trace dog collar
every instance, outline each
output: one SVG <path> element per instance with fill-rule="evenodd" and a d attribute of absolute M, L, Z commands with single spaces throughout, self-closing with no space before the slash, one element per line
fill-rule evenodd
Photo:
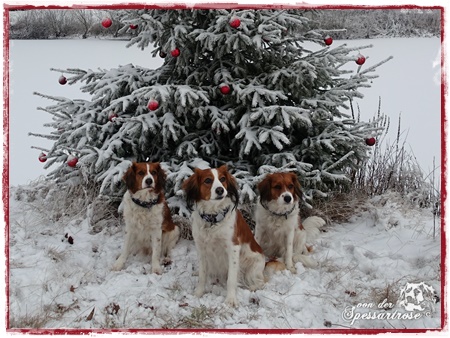
<path fill-rule="evenodd" d="M 260 203 L 263 207 L 265 209 L 271 213 L 273 215 L 279 217 L 285 217 L 287 220 L 288 215 L 290 215 L 294 210 L 296 206 L 296 205 L 294 202 L 292 209 L 287 211 L 283 213 L 277 213 L 271 210 L 265 205 L 264 205 L 261 200 Z"/>
<path fill-rule="evenodd" d="M 150 208 L 159 203 L 160 199 L 159 195 L 158 198 L 154 200 L 147 201 L 143 201 L 132 197 L 133 198 L 131 198 L 134 203 L 141 207 L 150 209 Z"/>
<path fill-rule="evenodd" d="M 214 225 L 222 221 L 230 210 L 230 206 L 229 206 L 223 210 L 219 213 L 215 214 L 200 214 L 200 217 L 206 222 L 212 224 L 210 225 Z"/>

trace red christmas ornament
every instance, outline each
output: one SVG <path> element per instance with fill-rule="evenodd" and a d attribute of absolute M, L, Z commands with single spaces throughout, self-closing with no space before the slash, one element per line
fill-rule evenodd
<path fill-rule="evenodd" d="M 365 63 L 366 59 L 362 54 L 358 54 L 357 58 L 355 62 L 359 65 L 363 65 Z"/>
<path fill-rule="evenodd" d="M 173 57 L 178 57 L 180 54 L 180 50 L 177 48 L 175 48 L 175 49 L 171 51 L 172 58 Z"/>
<path fill-rule="evenodd" d="M 110 18 L 106 18 L 104 19 L 103 19 L 101 24 L 102 24 L 103 27 L 108 28 L 112 25 L 112 20 Z"/>
<path fill-rule="evenodd" d="M 326 36 L 324 40 L 324 43 L 328 46 L 332 44 L 333 40 L 330 36 Z"/>
<path fill-rule="evenodd" d="M 114 122 L 114 120 L 119 116 L 115 113 L 111 113 L 113 114 L 110 114 L 108 118 L 110 120 L 108 121 Z"/>
<path fill-rule="evenodd" d="M 58 80 L 61 85 L 65 85 L 67 82 L 67 80 L 65 76 L 61 75 L 59 78 L 59 80 Z"/>
<path fill-rule="evenodd" d="M 226 95 L 230 93 L 231 89 L 228 85 L 224 84 L 219 87 L 220 92 L 224 95 Z"/>
<path fill-rule="evenodd" d="M 377 140 L 373 137 L 366 139 L 365 141 L 367 145 L 371 146 L 375 145 L 376 141 Z"/>
<path fill-rule="evenodd" d="M 229 24 L 231 24 L 229 25 L 233 28 L 238 28 L 240 26 L 241 22 L 239 18 L 234 18 L 236 19 L 232 19 Z"/>
<path fill-rule="evenodd" d="M 132 24 L 130 24 L 129 28 L 130 26 L 130 29 L 134 30 L 138 28 L 138 25 Z"/>
<path fill-rule="evenodd" d="M 70 155 L 67 160 L 67 165 L 71 167 L 75 167 L 78 161 L 78 158 L 72 155 Z"/>
<path fill-rule="evenodd" d="M 47 158 L 47 155 L 45 153 L 41 152 L 38 158 L 40 162 L 46 162 Z"/>
<path fill-rule="evenodd" d="M 148 109 L 152 111 L 157 110 L 159 106 L 159 102 L 153 99 L 149 101 L 148 105 Z"/>

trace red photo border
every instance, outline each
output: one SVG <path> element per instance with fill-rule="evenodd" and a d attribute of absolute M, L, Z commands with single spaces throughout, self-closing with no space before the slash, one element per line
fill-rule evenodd
<path fill-rule="evenodd" d="M 16 333 L 44 335 L 52 334 L 57 335 L 105 334 L 118 333 L 187 334 L 210 333 L 235 334 L 350 334 L 372 335 L 383 333 L 407 333 L 412 334 L 448 331 L 448 319 L 446 315 L 446 242 L 445 219 L 446 214 L 445 203 L 447 197 L 446 184 L 447 159 L 446 154 L 446 137 L 447 133 L 445 107 L 447 90 L 445 69 L 444 20 L 444 6 L 399 5 L 395 6 L 347 5 L 279 4 L 267 5 L 228 3 L 199 3 L 194 5 L 180 4 L 158 4 L 128 3 L 126 4 L 102 5 L 74 5 L 70 6 L 60 5 L 12 5 L 4 4 L 3 32 L 3 55 L 4 59 L 3 92 L 3 150 L 2 195 L 4 207 L 5 237 L 5 257 L 7 262 L 5 279 L 6 289 L 6 309 L 5 320 L 7 333 Z M 432 9 L 441 11 L 441 163 L 441 263 L 441 328 L 405 329 L 286 329 L 149 329 L 33 329 L 27 328 L 15 329 L 9 328 L 9 271 L 8 267 L 9 259 L 9 206 L 9 57 L 9 12 L 15 10 L 62 9 L 102 9 L 106 10 L 123 9 L 257 9 L 375 9 Z"/>

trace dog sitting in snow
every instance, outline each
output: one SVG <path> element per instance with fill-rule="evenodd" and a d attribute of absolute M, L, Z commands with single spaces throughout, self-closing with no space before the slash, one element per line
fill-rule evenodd
<path fill-rule="evenodd" d="M 161 274 L 162 272 L 160 258 L 164 258 L 165 262 L 170 262 L 170 252 L 173 248 L 178 240 L 180 235 L 179 227 L 174 224 L 164 194 L 164 188 L 166 180 L 166 175 L 159 163 L 133 163 L 124 175 L 123 180 L 126 184 L 127 190 L 122 200 L 123 214 L 126 227 L 126 232 L 124 244 L 120 255 L 113 266 L 113 270 L 117 271 L 122 269 L 128 257 L 132 253 L 136 253 L 140 250 L 146 253 L 151 252 L 152 273 Z"/>
<path fill-rule="evenodd" d="M 204 294 L 208 276 L 217 279 L 223 278 L 227 280 L 227 290 L 226 303 L 231 306 L 238 306 L 237 292 L 238 282 L 243 286 L 251 290 L 261 289 L 264 284 L 264 276 L 265 258 L 261 248 L 255 240 L 250 228 L 237 208 L 239 198 L 238 193 L 238 187 L 236 181 L 224 165 L 217 169 L 195 169 L 195 173 L 183 183 L 183 190 L 185 191 L 188 207 L 193 210 L 191 218 L 192 224 L 192 231 L 199 259 L 199 279 L 195 294 L 199 298 Z"/>
<path fill-rule="evenodd" d="M 319 228 L 323 226 L 325 222 L 322 218 L 315 216 L 309 217 L 302 222 L 300 221 L 299 212 L 299 200 L 301 197 L 301 188 L 296 174 L 291 172 L 278 173 L 268 174 L 257 186 L 260 195 L 255 212 L 255 239 L 261 246 L 264 252 L 268 257 L 275 258 L 282 258 L 287 269 L 294 273 L 296 272 L 295 263 L 300 262 L 306 267 L 313 267 L 317 265 L 316 261 L 308 256 L 307 242 L 312 240 L 320 233 Z"/>

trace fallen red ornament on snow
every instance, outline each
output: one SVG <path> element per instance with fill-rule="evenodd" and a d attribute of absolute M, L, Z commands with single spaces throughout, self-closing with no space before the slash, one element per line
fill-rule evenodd
<path fill-rule="evenodd" d="M 65 85 L 67 82 L 67 80 L 65 76 L 61 75 L 59 78 L 59 80 L 58 80 L 61 85 Z"/>
<path fill-rule="evenodd" d="M 40 162 L 46 162 L 47 158 L 47 155 L 45 153 L 41 152 L 38 158 Z"/>
<path fill-rule="evenodd" d="M 229 24 L 231 24 L 229 25 L 233 28 L 237 28 L 239 27 L 241 23 L 240 19 L 236 18 L 234 19 L 232 19 Z"/>
<path fill-rule="evenodd" d="M 106 18 L 104 19 L 103 19 L 101 24 L 102 24 L 103 27 L 108 28 L 112 25 L 112 20 L 110 18 Z"/>
<path fill-rule="evenodd" d="M 173 57 L 178 57 L 180 54 L 180 50 L 177 48 L 175 48 L 175 49 L 171 51 L 172 58 Z"/>
<path fill-rule="evenodd" d="M 75 167 L 78 161 L 78 158 L 74 156 L 70 155 L 68 158 L 67 163 L 67 165 L 71 167 Z"/>
<path fill-rule="evenodd" d="M 224 95 L 226 95 L 230 93 L 231 89 L 228 85 L 224 84 L 223 86 L 222 84 L 219 88 L 220 92 Z"/>
<path fill-rule="evenodd" d="M 330 36 L 326 36 L 324 40 L 324 43 L 328 46 L 332 44 L 333 40 Z"/>
<path fill-rule="evenodd" d="M 138 25 L 132 24 L 130 24 L 129 28 L 130 26 L 130 29 L 134 30 L 138 28 Z"/>
<path fill-rule="evenodd" d="M 357 57 L 357 58 L 355 62 L 359 65 L 363 65 L 365 63 L 366 59 L 363 55 L 359 54 Z"/>
<path fill-rule="evenodd" d="M 377 140 L 373 137 L 366 139 L 365 141 L 367 145 L 371 146 L 375 145 L 376 141 Z"/>
<path fill-rule="evenodd" d="M 152 111 L 157 110 L 159 106 L 159 102 L 155 100 L 150 100 L 148 104 L 148 109 Z"/>

